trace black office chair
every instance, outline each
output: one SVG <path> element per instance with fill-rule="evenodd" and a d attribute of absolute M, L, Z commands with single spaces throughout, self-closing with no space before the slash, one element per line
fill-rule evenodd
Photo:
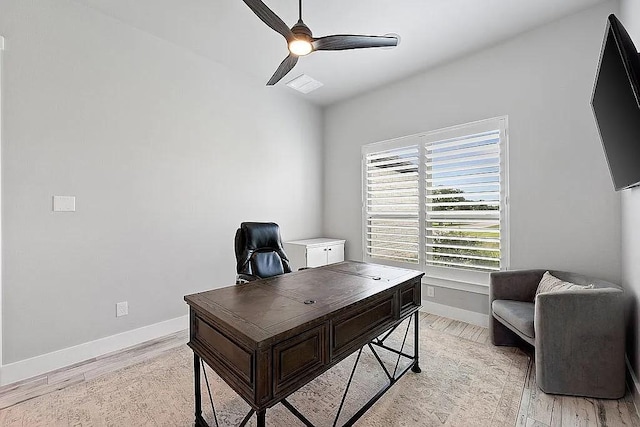
<path fill-rule="evenodd" d="M 282 243 L 278 223 L 242 222 L 235 236 L 235 251 L 237 263 L 237 284 L 291 272 L 289 261 L 284 251 Z"/>

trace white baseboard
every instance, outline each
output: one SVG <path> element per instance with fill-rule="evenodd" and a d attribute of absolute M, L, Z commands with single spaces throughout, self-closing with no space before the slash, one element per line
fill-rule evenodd
<path fill-rule="evenodd" d="M 127 348 L 137 344 L 183 330 L 188 329 L 189 315 L 179 317 L 150 325 L 78 345 L 31 358 L 0 366 L 0 386 L 27 379 L 109 353 Z"/>
<path fill-rule="evenodd" d="M 426 312 L 445 317 L 453 319 L 484 327 L 488 327 L 489 323 L 489 317 L 488 315 L 459 308 L 422 300 L 422 307 L 420 311 Z"/>
<path fill-rule="evenodd" d="M 631 394 L 632 399 L 637 413 L 640 414 L 640 411 L 637 409 L 640 408 L 640 384 L 636 375 L 632 368 L 629 359 L 625 353 L 625 359 L 627 371 L 627 386 Z"/>

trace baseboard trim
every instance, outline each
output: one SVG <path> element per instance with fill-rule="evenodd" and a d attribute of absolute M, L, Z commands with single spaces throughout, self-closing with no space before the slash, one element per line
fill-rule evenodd
<path fill-rule="evenodd" d="M 161 322 L 67 348 L 31 358 L 0 366 L 0 386 L 12 383 L 40 375 L 116 351 L 124 349 L 147 341 L 165 336 L 188 328 L 189 316 L 185 315 L 180 317 Z"/>
<path fill-rule="evenodd" d="M 640 408 L 640 384 L 636 375 L 632 368 L 629 359 L 625 353 L 626 371 L 626 378 L 627 388 L 629 389 L 636 411 L 640 417 L 640 411 L 637 409 Z"/>
<path fill-rule="evenodd" d="M 483 327 L 488 327 L 489 323 L 489 317 L 488 315 L 459 308 L 422 300 L 422 306 L 420 311 L 426 312 L 445 317 L 465 322 Z"/>

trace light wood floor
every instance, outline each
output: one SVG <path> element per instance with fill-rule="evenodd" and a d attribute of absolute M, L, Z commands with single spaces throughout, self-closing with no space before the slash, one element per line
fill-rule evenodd
<path fill-rule="evenodd" d="M 16 404 L 54 391 L 63 389 L 69 386 L 93 379 L 101 376 L 153 358 L 166 351 L 184 344 L 188 341 L 188 331 L 185 330 L 134 346 L 127 349 L 105 355 L 26 380 L 0 387 L 0 410 Z"/>
<path fill-rule="evenodd" d="M 629 392 L 624 398 L 617 400 L 607 400 L 554 395 L 547 395 L 538 388 L 535 381 L 535 364 L 532 360 L 523 392 L 516 427 L 547 427 L 593 426 L 600 427 L 640 426 L 640 421 Z M 422 322 L 432 328 L 478 342 L 490 343 L 488 329 L 458 321 L 430 314 L 423 313 Z M 532 351 L 522 348 L 532 356 Z"/>
<path fill-rule="evenodd" d="M 535 381 L 535 365 L 531 363 L 523 392 L 516 427 L 545 427 L 594 426 L 599 427 L 640 426 L 640 420 L 629 394 L 620 400 L 605 400 L 560 396 L 546 395 L 537 388 Z M 118 352 L 99 357 L 82 363 L 0 388 L 0 409 L 85 381 L 91 380 L 100 376 L 141 362 L 153 358 L 166 351 L 186 343 L 189 337 L 186 330 Z M 421 327 L 427 327 L 459 337 L 481 343 L 490 343 L 488 329 L 454 320 L 426 313 L 421 313 Z"/>

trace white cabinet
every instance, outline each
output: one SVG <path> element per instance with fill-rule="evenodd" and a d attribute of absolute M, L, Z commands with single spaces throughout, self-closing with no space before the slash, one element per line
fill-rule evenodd
<path fill-rule="evenodd" d="M 293 272 L 303 267 L 316 267 L 339 262 L 344 261 L 344 248 L 345 240 L 325 238 L 316 238 L 310 239 L 284 242 L 284 249 L 289 259 L 291 266 Z"/>

